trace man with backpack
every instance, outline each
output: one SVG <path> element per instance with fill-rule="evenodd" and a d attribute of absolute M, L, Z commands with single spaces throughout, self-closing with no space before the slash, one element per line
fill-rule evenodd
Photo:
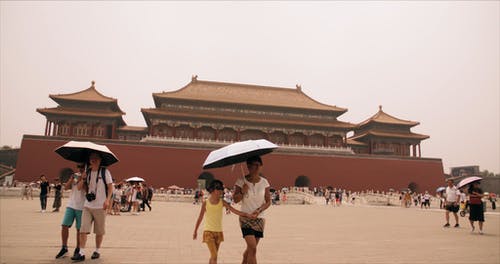
<path fill-rule="evenodd" d="M 106 209 L 112 205 L 112 195 L 113 191 L 112 178 L 109 170 L 101 166 L 101 156 L 99 152 L 91 152 L 89 156 L 89 164 L 90 168 L 85 172 L 83 176 L 85 180 L 78 183 L 78 188 L 86 193 L 83 211 L 82 212 L 82 222 L 80 232 L 80 253 L 70 258 L 75 261 L 85 261 L 85 249 L 88 233 L 89 235 L 93 222 L 94 228 L 94 232 L 96 236 L 96 248 L 91 257 L 92 259 L 96 259 L 100 257 L 100 252 L 99 252 L 105 232 L 105 225 Z"/>

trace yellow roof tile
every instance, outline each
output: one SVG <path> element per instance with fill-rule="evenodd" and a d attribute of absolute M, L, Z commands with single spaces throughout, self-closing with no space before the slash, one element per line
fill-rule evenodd
<path fill-rule="evenodd" d="M 218 82 L 197 80 L 194 76 L 192 81 L 184 87 L 176 91 L 170 92 L 154 93 L 152 97 L 163 98 L 169 98 L 217 102 L 243 104 L 251 105 L 268 106 L 309 109 L 318 110 L 328 110 L 343 113 L 348 109 L 321 103 L 311 98 L 302 92 L 301 88 L 298 84 L 296 89 L 274 87 L 245 84 Z"/>

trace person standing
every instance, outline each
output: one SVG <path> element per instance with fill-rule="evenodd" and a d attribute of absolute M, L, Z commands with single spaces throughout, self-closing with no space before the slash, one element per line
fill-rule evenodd
<path fill-rule="evenodd" d="M 105 232 L 105 227 L 106 209 L 112 205 L 111 200 L 113 191 L 112 178 L 111 174 L 108 169 L 101 167 L 101 156 L 99 152 L 91 152 L 89 156 L 89 164 L 90 168 L 85 172 L 83 176 L 85 179 L 78 184 L 78 188 L 86 193 L 86 197 L 82 213 L 82 223 L 80 233 L 80 252 L 70 259 L 77 261 L 85 261 L 85 249 L 88 235 L 93 224 L 94 228 L 96 248 L 91 257 L 92 259 L 96 259 L 100 257 L 100 250 Z"/>
<path fill-rule="evenodd" d="M 152 208 L 150 204 L 149 203 L 149 189 L 146 184 L 143 184 L 142 193 L 142 203 L 141 205 L 142 211 L 145 211 L 145 206 L 148 206 L 150 212 Z"/>
<path fill-rule="evenodd" d="M 482 199 L 483 195 L 483 190 L 479 187 L 480 183 L 481 182 L 477 181 L 471 184 L 468 190 L 469 196 L 469 203 L 470 209 L 469 220 L 472 228 L 471 233 L 473 233 L 475 229 L 474 222 L 477 221 L 479 222 L 479 234 L 483 235 L 484 212 Z"/>
<path fill-rule="evenodd" d="M 83 180 L 82 174 L 84 170 L 84 164 L 78 164 L 77 166 L 78 172 L 73 174 L 71 178 L 63 185 L 65 190 L 71 189 L 71 192 L 69 196 L 69 200 L 66 209 L 63 219 L 61 233 L 62 247 L 60 251 L 55 258 L 59 258 L 65 255 L 68 251 L 67 245 L 69 234 L 69 229 L 75 221 L 76 233 L 76 247 L 73 256 L 77 256 L 79 252 L 80 244 L 80 239 L 81 217 L 85 199 L 85 195 L 83 191 L 78 189 L 78 184 Z"/>
<path fill-rule="evenodd" d="M 246 163 L 248 168 L 249 174 L 237 180 L 235 184 L 235 193 L 233 197 L 235 203 L 242 202 L 241 209 L 242 212 L 253 215 L 257 215 L 256 219 L 240 216 L 239 219 L 240 225 L 243 237 L 246 243 L 247 247 L 243 255 L 243 259 L 242 263 L 251 264 L 257 263 L 256 253 L 259 240 L 264 237 L 265 216 L 264 212 L 271 205 L 270 192 L 270 184 L 266 179 L 260 176 L 260 172 L 263 165 L 262 160 L 258 155 L 247 159 Z"/>
<path fill-rule="evenodd" d="M 453 185 L 453 181 L 454 180 L 450 179 L 447 181 L 448 185 L 445 190 L 444 201 L 444 206 L 446 213 L 445 212 L 446 224 L 442 227 L 450 227 L 449 220 L 449 216 L 450 212 L 453 212 L 456 224 L 454 225 L 455 229 L 459 227 L 459 220 L 457 212 L 459 211 L 459 207 L 460 199 L 461 198 L 460 193 L 456 186 Z"/>
<path fill-rule="evenodd" d="M 57 180 L 56 178 L 56 183 L 54 187 L 55 192 L 54 195 L 53 208 L 54 208 L 52 212 L 59 212 L 59 208 L 61 207 L 62 201 L 61 203 L 62 197 L 62 185 L 58 178 Z"/>
<path fill-rule="evenodd" d="M 41 182 L 40 185 L 40 198 L 41 208 L 41 212 L 44 213 L 46 212 L 47 201 L 47 197 L 50 190 L 50 186 L 49 183 L 44 174 L 43 173 L 40 177 Z"/>

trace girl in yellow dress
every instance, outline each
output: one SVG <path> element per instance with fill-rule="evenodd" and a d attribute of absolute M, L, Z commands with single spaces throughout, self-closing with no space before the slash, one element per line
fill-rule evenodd
<path fill-rule="evenodd" d="M 199 216 L 196 223 L 193 235 L 193 240 L 196 240 L 198 228 L 203 218 L 205 218 L 204 225 L 203 242 L 207 244 L 210 254 L 209 264 L 213 264 L 217 263 L 217 257 L 219 248 L 222 241 L 224 240 L 223 235 L 222 225 L 223 207 L 240 216 L 251 218 L 255 218 L 257 215 L 251 215 L 237 210 L 222 199 L 224 188 L 223 183 L 219 180 L 213 180 L 209 185 L 207 189 L 210 195 L 206 201 L 203 201 Z"/>

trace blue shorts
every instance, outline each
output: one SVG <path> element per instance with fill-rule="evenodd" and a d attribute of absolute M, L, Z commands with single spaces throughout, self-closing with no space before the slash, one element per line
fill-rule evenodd
<path fill-rule="evenodd" d="M 62 223 L 63 226 L 66 226 L 71 227 L 73 223 L 74 220 L 76 220 L 76 229 L 78 229 L 79 230 L 81 226 L 81 222 L 82 210 L 78 210 L 68 207 L 67 206 L 65 213 Z"/>

